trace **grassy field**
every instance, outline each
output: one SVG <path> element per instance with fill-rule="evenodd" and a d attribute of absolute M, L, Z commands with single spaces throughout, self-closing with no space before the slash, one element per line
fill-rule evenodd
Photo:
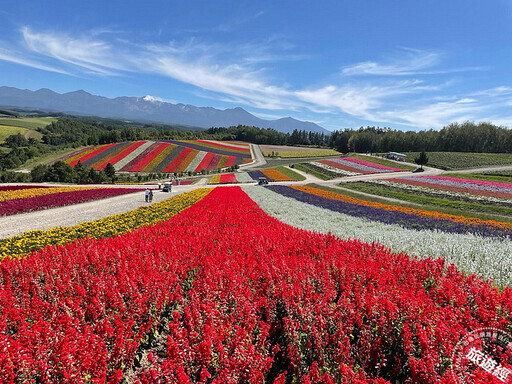
<path fill-rule="evenodd" d="M 32 129 L 40 128 L 44 127 L 53 122 L 59 119 L 48 117 L 34 118 L 28 117 L 14 118 L 12 117 L 0 116 L 0 125 L 12 126 L 24 128 L 34 130 Z"/>
<path fill-rule="evenodd" d="M 317 167 L 310 163 L 296 163 L 298 164 L 294 164 L 294 167 L 304 172 L 306 172 L 322 180 L 329 180 L 340 176 L 327 170 Z"/>
<path fill-rule="evenodd" d="M 14 126 L 4 125 L 0 125 L 0 142 L 4 142 L 7 137 L 11 135 L 21 134 L 23 135 L 27 133 L 29 131 L 25 128 Z"/>
<path fill-rule="evenodd" d="M 46 165 L 53 162 L 57 159 L 78 149 L 79 148 L 67 148 L 63 149 L 57 150 L 29 160 L 18 169 L 31 169 L 38 165 Z"/>
<path fill-rule="evenodd" d="M 408 170 L 413 170 L 417 168 L 418 167 L 408 165 L 406 164 L 401 164 L 400 162 L 396 162 L 381 158 L 372 156 L 361 155 L 353 153 L 352 152 L 349 156 L 357 159 L 371 162 L 389 167 Z"/>
<path fill-rule="evenodd" d="M 445 152 L 444 152 L 428 152 L 427 155 L 429 160 L 427 166 L 429 166 L 446 170 L 451 170 L 473 168 L 489 166 L 510 165 L 512 166 L 512 154 L 500 154 L 478 153 Z M 407 154 L 406 161 L 414 163 L 414 159 L 419 155 L 419 152 L 409 152 Z"/>
<path fill-rule="evenodd" d="M 312 184 L 310 185 L 315 187 L 358 199 L 386 204 L 388 204 L 429 211 L 455 215 L 466 217 L 472 217 L 484 220 L 494 220 L 502 222 L 512 222 L 512 208 L 502 207 L 498 207 L 491 205 L 472 203 L 468 203 L 460 201 L 454 201 L 447 199 L 435 198 L 403 192 L 398 192 L 392 193 L 383 189 L 379 190 L 372 188 L 373 184 L 359 183 L 346 183 L 339 185 L 344 189 L 333 188 Z M 396 199 L 401 201 L 391 201 L 384 198 L 385 197 Z M 361 194 L 363 193 L 371 195 L 371 196 Z"/>

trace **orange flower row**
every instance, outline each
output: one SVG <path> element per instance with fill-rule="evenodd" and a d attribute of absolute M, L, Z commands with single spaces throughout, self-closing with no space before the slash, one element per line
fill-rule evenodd
<path fill-rule="evenodd" d="M 429 211 L 418 209 L 380 203 L 368 201 L 350 197 L 332 192 L 323 190 L 317 188 L 305 186 L 292 186 L 292 188 L 308 193 L 333 200 L 343 201 L 348 203 L 362 205 L 374 208 L 411 214 L 439 219 L 449 220 L 455 222 L 473 225 L 486 225 L 504 229 L 507 230 L 512 230 L 512 223 L 499 222 L 492 220 L 483 220 L 476 218 L 471 218 L 460 216 Z"/>
<path fill-rule="evenodd" d="M 292 179 L 280 172 L 276 170 L 271 168 L 272 169 L 266 169 L 262 170 L 262 174 L 263 173 L 270 179 L 277 181 L 291 181 Z"/>

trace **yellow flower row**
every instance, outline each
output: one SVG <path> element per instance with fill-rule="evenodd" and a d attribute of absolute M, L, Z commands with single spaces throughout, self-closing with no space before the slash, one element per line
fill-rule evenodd
<path fill-rule="evenodd" d="M 208 183 L 209 184 L 218 184 L 220 183 L 220 179 L 221 175 L 214 175 L 214 177 L 213 175 Z"/>
<path fill-rule="evenodd" d="M 83 190 L 97 189 L 99 187 L 52 187 L 48 188 L 31 188 L 15 190 L 0 191 L 0 201 L 2 201 L 40 196 L 64 192 L 69 192 Z"/>
<path fill-rule="evenodd" d="M 205 197 L 212 189 L 203 188 L 188 192 L 149 206 L 144 206 L 134 210 L 88 222 L 84 222 L 72 227 L 56 227 L 45 231 L 41 230 L 28 231 L 23 234 L 5 239 L 0 239 L 0 260 L 6 258 L 17 258 L 49 245 L 63 245 L 71 242 L 76 239 L 88 237 L 97 239 L 123 234 L 144 226 L 149 226 L 167 220 Z"/>

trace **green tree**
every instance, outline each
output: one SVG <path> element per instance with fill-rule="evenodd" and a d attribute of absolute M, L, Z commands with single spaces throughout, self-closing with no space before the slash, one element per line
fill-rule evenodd
<path fill-rule="evenodd" d="M 114 167 L 111 163 L 107 163 L 106 167 L 104 168 L 104 172 L 107 177 L 113 181 L 115 180 L 115 177 L 116 171 Z"/>
<path fill-rule="evenodd" d="M 31 181 L 34 182 L 42 182 L 45 180 L 45 176 L 48 170 L 48 166 L 44 165 L 36 165 L 31 171 Z"/>
<path fill-rule="evenodd" d="M 416 164 L 420 165 L 420 168 L 423 169 L 422 167 L 428 163 L 428 157 L 425 152 L 426 151 L 421 151 L 418 157 L 416 157 L 414 161 L 415 161 Z"/>

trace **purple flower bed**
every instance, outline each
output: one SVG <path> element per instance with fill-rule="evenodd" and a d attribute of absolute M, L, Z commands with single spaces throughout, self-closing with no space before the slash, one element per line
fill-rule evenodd
<path fill-rule="evenodd" d="M 269 179 L 263 172 L 259 171 L 251 171 L 247 173 L 253 180 L 257 180 L 261 177 L 263 177 L 267 179 Z"/>
<path fill-rule="evenodd" d="M 314 195 L 285 186 L 274 186 L 267 186 L 267 188 L 284 196 L 290 197 L 302 202 L 340 213 L 356 217 L 364 218 L 373 221 L 377 221 L 388 224 L 396 224 L 409 229 L 420 230 L 437 230 L 449 233 L 457 233 L 461 234 L 470 233 L 481 236 L 487 237 L 512 238 L 512 234 L 508 231 L 498 228 L 485 225 L 472 225 L 454 222 L 449 220 L 432 218 L 395 211 L 391 211 L 355 204 L 330 199 Z"/>
<path fill-rule="evenodd" d="M 4 216 L 40 210 L 74 204 L 131 193 L 143 191 L 141 189 L 127 188 L 104 188 L 102 189 L 90 189 L 78 191 L 63 192 L 26 198 L 8 200 L 0 202 L 0 215 Z"/>

